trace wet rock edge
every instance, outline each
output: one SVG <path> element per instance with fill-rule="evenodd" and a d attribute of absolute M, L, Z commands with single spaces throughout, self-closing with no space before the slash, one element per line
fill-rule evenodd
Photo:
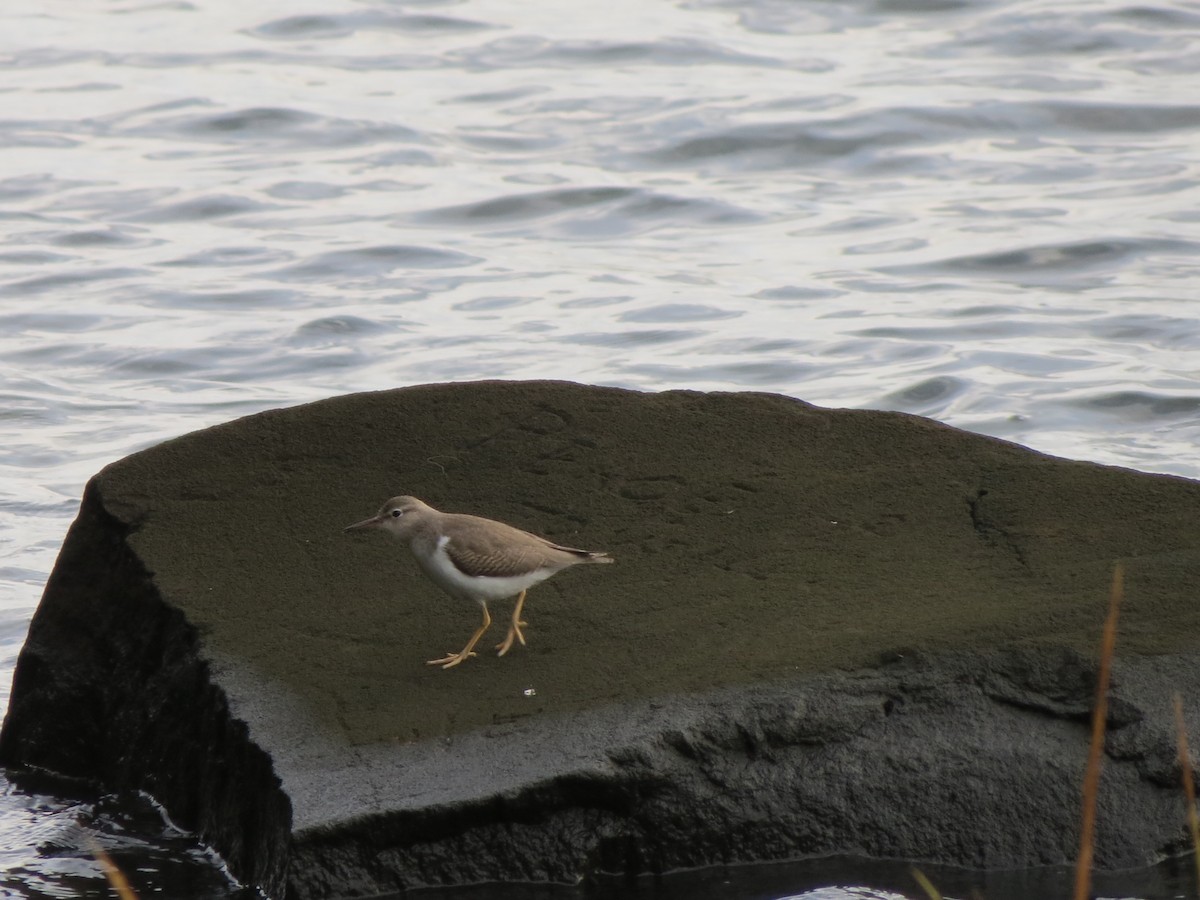
<path fill-rule="evenodd" d="M 370 816 L 330 829 L 301 830 L 294 837 L 288 884 L 290 897 L 357 896 L 423 886 L 498 881 L 579 883 L 598 873 L 632 876 L 705 866 L 841 854 L 930 861 L 981 869 L 1067 864 L 1076 856 L 1083 762 L 1086 758 L 1094 663 L 1068 648 L 1013 646 L 982 653 L 898 654 L 867 670 L 807 676 L 794 682 L 667 699 L 623 713 L 656 725 L 628 744 L 600 748 L 596 762 L 519 789 L 470 802 Z M 1116 666 L 1096 854 L 1097 867 L 1119 869 L 1147 866 L 1186 849 L 1169 695 L 1200 696 L 1196 665 L 1185 655 L 1123 658 Z M 462 737 L 451 752 L 467 766 L 475 756 L 518 752 L 534 742 L 552 761 L 556 748 L 553 728 Z M 1200 710 L 1189 700 L 1186 717 L 1195 729 Z M 621 716 L 611 710 L 584 714 L 581 719 Z M 611 730 L 611 722 L 597 721 L 597 735 Z"/>
<path fill-rule="evenodd" d="M 276 897 L 283 891 L 292 809 L 273 771 L 269 755 L 249 740 L 246 726 L 230 715 L 224 692 L 212 682 L 196 633 L 180 611 L 163 603 L 151 575 L 126 543 L 132 528 L 104 510 L 94 478 L 85 490 L 79 514 L 69 530 L 33 620 L 15 672 L 11 703 L 0 734 L 0 763 L 12 767 L 27 766 L 96 782 L 112 791 L 143 791 L 158 800 L 174 821 L 217 850 L 238 878 Z"/>

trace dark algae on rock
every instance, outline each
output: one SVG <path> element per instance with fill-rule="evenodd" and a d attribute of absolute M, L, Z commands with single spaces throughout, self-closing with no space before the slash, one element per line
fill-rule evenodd
<path fill-rule="evenodd" d="M 21 654 L 4 729 L 0 733 L 0 755 L 6 764 L 29 764 L 71 776 L 95 780 L 114 790 L 144 790 L 156 798 L 176 818 L 217 846 L 238 876 L 267 890 L 281 890 L 279 859 L 286 855 L 290 808 L 265 752 L 249 740 L 245 724 L 230 715 L 226 699 L 201 656 L 197 632 L 180 610 L 163 601 L 149 572 L 127 544 L 131 526 L 108 513 L 97 499 L 94 480 L 86 489 L 79 514 L 68 533 Z"/>
<path fill-rule="evenodd" d="M 1073 857 L 1097 637 L 1113 560 L 1124 560 L 1127 588 L 1100 799 L 1096 860 L 1103 867 L 1139 866 L 1183 847 L 1170 695 L 1200 698 L 1195 577 L 1200 557 L 1200 484 L 1056 458 L 900 413 L 821 409 L 773 394 L 636 393 L 553 382 L 492 382 L 425 386 L 344 397 L 252 416 L 163 443 L 110 465 L 91 480 L 29 631 L 0 741 L 4 764 L 37 766 L 151 794 L 225 856 L 235 875 L 277 897 L 357 896 L 421 885 L 493 880 L 575 881 L 597 871 L 650 872 L 715 863 L 847 852 L 992 867 L 1065 862 Z M 495 518 L 569 546 L 602 546 L 620 561 L 595 579 L 567 571 L 530 592 L 529 646 L 444 671 L 423 662 L 458 641 L 474 609 L 440 593 L 394 543 L 351 539 L 340 528 L 395 494 L 418 495 L 440 509 Z"/>

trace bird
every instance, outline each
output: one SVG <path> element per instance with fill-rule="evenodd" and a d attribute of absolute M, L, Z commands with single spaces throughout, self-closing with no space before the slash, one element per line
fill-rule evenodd
<path fill-rule="evenodd" d="M 606 551 L 590 551 L 564 546 L 499 521 L 471 515 L 441 512 L 414 496 L 398 496 L 388 500 L 374 516 L 346 527 L 345 532 L 379 528 L 406 542 L 425 575 L 450 596 L 477 602 L 482 608 L 482 622 L 461 651 L 427 661 L 427 665 L 449 669 L 476 655 L 473 648 L 492 624 L 487 602 L 518 595 L 506 638 L 494 647 L 502 658 L 516 642 L 527 645 L 521 628 L 529 623 L 520 620 L 527 590 L 562 570 L 578 564 L 609 564 L 615 561 Z"/>

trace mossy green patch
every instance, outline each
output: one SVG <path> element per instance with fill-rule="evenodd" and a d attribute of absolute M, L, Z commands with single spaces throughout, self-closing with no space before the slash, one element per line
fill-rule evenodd
<path fill-rule="evenodd" d="M 1121 651 L 1159 652 L 1195 645 L 1200 609 L 1191 585 L 1200 565 L 1200 483 L 1063 460 L 903 414 L 816 408 L 785 397 L 762 394 L 641 393 L 552 382 L 492 382 L 425 386 L 345 397 L 256 415 L 170 441 L 112 464 L 96 478 L 102 504 L 135 529 L 130 541 L 167 602 L 183 611 L 221 665 L 244 665 L 311 705 L 325 723 L 354 743 L 431 738 L 532 716 L 837 668 L 853 669 L 905 648 L 940 649 L 1037 640 L 1090 649 L 1098 635 L 1113 561 L 1127 560 L 1127 594 Z M 421 575 L 406 548 L 381 533 L 348 536 L 341 531 L 397 494 L 415 494 L 441 510 L 494 517 L 566 544 L 612 552 L 616 566 L 575 568 L 531 590 L 526 606 L 528 646 L 497 659 L 489 648 L 504 635 L 500 624 L 480 643 L 480 656 L 445 672 L 424 661 L 460 648 L 478 621 L 478 608 L 446 596 Z M 502 624 L 510 607 L 496 603 L 492 614 Z"/>

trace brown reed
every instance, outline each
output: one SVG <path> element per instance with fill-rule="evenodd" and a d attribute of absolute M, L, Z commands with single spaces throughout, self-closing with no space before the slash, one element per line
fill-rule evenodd
<path fill-rule="evenodd" d="M 1197 876 L 1196 889 L 1200 894 L 1200 821 L 1197 816 L 1194 781 L 1181 695 L 1177 692 L 1173 696 L 1175 717 L 1177 732 L 1177 747 L 1187 811 L 1188 822 L 1191 836 Z"/>
<path fill-rule="evenodd" d="M 1104 626 L 1093 710 L 1091 739 L 1083 789 L 1083 804 L 1079 853 L 1077 859 L 1074 886 L 1074 900 L 1087 900 L 1091 882 L 1091 870 L 1093 858 L 1096 809 L 1107 715 L 1108 693 L 1112 660 L 1114 655 L 1119 608 L 1123 595 L 1123 565 L 1119 562 L 1114 566 L 1108 611 Z"/>
<path fill-rule="evenodd" d="M 923 872 L 915 867 L 910 867 L 910 872 L 913 878 L 931 900 L 943 900 L 942 895 Z"/>
<path fill-rule="evenodd" d="M 89 841 L 89 850 L 100 865 L 110 885 L 121 900 L 138 900 L 138 896 L 131 887 L 125 875 L 108 854 L 95 841 Z"/>

